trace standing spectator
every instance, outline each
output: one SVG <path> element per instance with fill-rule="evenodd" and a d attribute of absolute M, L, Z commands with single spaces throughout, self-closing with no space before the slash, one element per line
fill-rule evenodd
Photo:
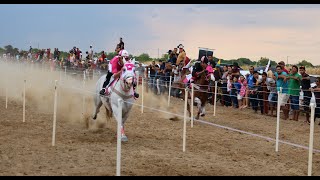
<path fill-rule="evenodd" d="M 271 65 L 269 65 L 267 73 L 267 77 L 269 78 L 273 78 L 273 72 L 271 68 Z"/>
<path fill-rule="evenodd" d="M 247 81 L 242 74 L 241 76 L 240 74 L 239 84 L 240 82 L 241 87 L 240 92 L 238 96 L 239 105 L 239 109 L 242 109 L 247 107 L 246 102 L 246 101 L 245 97 L 247 93 L 246 94 L 247 88 Z"/>
<path fill-rule="evenodd" d="M 106 55 L 104 51 L 102 51 L 101 58 L 103 63 L 105 61 L 106 57 Z"/>
<path fill-rule="evenodd" d="M 174 48 L 173 53 L 173 55 L 177 58 L 179 54 L 178 52 L 178 48 Z"/>
<path fill-rule="evenodd" d="M 250 73 L 246 75 L 246 78 L 248 83 L 248 87 L 246 97 L 247 101 L 247 105 L 249 108 L 252 103 L 252 100 L 248 97 L 250 96 L 249 93 L 252 89 L 253 91 L 254 85 L 254 75 L 253 77 L 254 72 L 254 68 L 252 65 L 249 69 L 249 71 Z"/>
<path fill-rule="evenodd" d="M 236 77 L 234 77 L 233 80 L 230 92 L 230 96 L 232 100 L 233 104 L 233 106 L 235 109 L 239 108 L 238 97 L 238 96 L 240 93 L 241 86 L 239 82 L 238 83 L 238 78 Z"/>
<path fill-rule="evenodd" d="M 51 59 L 51 49 L 49 47 L 47 50 L 47 59 Z"/>
<path fill-rule="evenodd" d="M 270 116 L 275 117 L 277 116 L 272 114 L 275 110 L 277 113 L 277 101 L 278 97 L 276 84 L 274 83 L 276 83 L 274 79 L 272 78 L 268 78 L 267 81 L 267 85 L 270 92 L 268 98 L 270 110 Z"/>
<path fill-rule="evenodd" d="M 54 60 L 58 60 L 57 57 L 57 48 L 54 48 L 54 51 L 53 56 Z"/>
<path fill-rule="evenodd" d="M 253 74 L 253 89 L 252 87 L 249 91 L 249 97 L 251 100 L 252 104 L 252 108 L 255 112 L 256 114 L 258 110 L 259 101 L 258 98 L 259 98 L 258 95 L 259 95 L 258 93 L 260 85 L 261 87 L 261 82 L 259 82 L 259 74 L 256 70 Z"/>
<path fill-rule="evenodd" d="M 181 44 L 177 47 L 179 47 L 179 56 L 178 54 L 176 65 L 178 66 L 182 66 L 183 68 L 184 64 L 183 64 L 186 57 L 186 54 L 184 50 L 184 46 Z"/>
<path fill-rule="evenodd" d="M 291 106 L 292 111 L 293 109 L 293 115 L 292 120 L 298 121 L 300 110 L 299 104 L 300 90 L 300 86 L 302 78 L 302 76 L 297 72 L 299 71 L 298 67 L 294 65 L 293 67 L 292 65 L 291 74 L 286 78 L 289 80 L 288 89 L 289 87 L 288 93 L 290 96 Z"/>
<path fill-rule="evenodd" d="M 149 86 L 150 84 L 153 89 L 155 81 L 156 73 L 158 70 L 159 66 L 155 64 L 155 62 L 153 59 L 152 64 L 149 65 L 150 71 L 150 79 Z"/>
<path fill-rule="evenodd" d="M 173 63 L 173 55 L 172 50 L 170 50 L 166 53 L 168 53 L 168 62 Z M 174 62 L 174 64 L 175 64 L 175 63 Z"/>
<path fill-rule="evenodd" d="M 283 109 L 284 116 L 284 120 L 287 120 L 289 117 L 289 108 L 287 105 L 290 96 L 288 94 L 288 84 L 287 80 L 288 74 L 285 72 L 283 70 L 281 65 L 278 65 L 276 69 L 277 69 L 277 71 L 274 75 L 274 80 L 276 80 L 277 86 L 277 91 L 280 91 L 280 88 L 282 88 L 282 93 L 280 97 L 279 96 L 280 103 L 279 101 L 282 111 Z"/>
<path fill-rule="evenodd" d="M 316 87 L 310 89 L 312 93 L 313 92 L 314 93 L 316 101 L 316 106 L 315 117 L 314 121 L 317 119 L 315 118 L 320 118 L 320 77 L 318 77 L 316 81 Z M 320 123 L 319 124 L 320 126 Z"/>
<path fill-rule="evenodd" d="M 289 74 L 289 71 L 285 68 L 286 66 L 285 62 L 283 61 L 279 62 L 278 65 L 280 65 L 284 72 L 287 72 L 285 73 Z"/>
<path fill-rule="evenodd" d="M 303 94 L 303 102 L 304 110 L 306 114 L 306 122 L 310 122 L 310 107 L 309 109 L 311 98 L 312 98 L 312 94 L 310 90 L 311 86 L 311 82 L 310 77 L 306 72 L 306 70 L 305 66 L 301 66 L 300 69 L 300 73 L 302 77 L 301 83 Z"/>
<path fill-rule="evenodd" d="M 89 61 L 90 60 L 90 56 L 88 51 L 86 51 L 86 61 Z"/>
<path fill-rule="evenodd" d="M 124 50 L 124 43 L 122 37 L 120 37 L 120 41 L 118 45 L 120 48 L 120 50 Z"/>
<path fill-rule="evenodd" d="M 88 52 L 89 58 L 89 60 L 92 60 L 93 58 L 94 53 L 93 48 L 93 47 L 91 44 Z"/>
<path fill-rule="evenodd" d="M 77 61 L 81 60 L 81 53 L 82 53 L 80 49 L 78 48 L 76 48 L 76 60 L 79 60 Z"/>
<path fill-rule="evenodd" d="M 228 69 L 230 68 L 231 69 L 229 66 L 226 66 L 225 65 L 223 74 L 222 79 L 222 85 L 221 90 L 222 88 L 223 101 L 222 99 L 223 105 L 225 105 L 227 107 L 231 106 L 231 99 L 228 92 L 229 92 L 228 83 L 228 82 L 230 78 Z"/>
<path fill-rule="evenodd" d="M 142 65 L 142 63 L 139 63 L 139 65 L 136 69 L 137 72 L 139 72 L 139 77 L 143 77 L 142 78 L 144 77 L 145 69 Z M 140 80 L 139 82 L 141 82 Z"/>
<path fill-rule="evenodd" d="M 57 57 L 58 61 L 60 57 L 60 52 L 58 48 L 57 49 Z"/>
<path fill-rule="evenodd" d="M 268 96 L 267 81 L 268 75 L 265 71 L 264 73 L 263 71 L 262 78 L 259 89 L 258 90 L 258 97 L 261 109 L 261 114 L 264 115 L 262 114 L 267 114 L 269 113 L 268 109 L 269 111 L 268 100 Z"/>
<path fill-rule="evenodd" d="M 235 77 L 239 78 L 240 74 L 240 68 L 237 62 L 235 62 L 233 63 L 232 72 L 232 79 Z"/>

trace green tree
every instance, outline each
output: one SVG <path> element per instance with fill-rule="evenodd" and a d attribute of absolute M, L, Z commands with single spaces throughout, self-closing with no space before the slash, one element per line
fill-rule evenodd
<path fill-rule="evenodd" d="M 14 49 L 12 45 L 8 45 L 4 47 L 6 52 L 6 53 L 10 53 L 12 56 L 13 52 Z"/>
<path fill-rule="evenodd" d="M 116 56 L 118 54 L 115 52 L 111 52 L 107 54 L 106 55 L 107 59 L 110 60 Z"/>
<path fill-rule="evenodd" d="M 240 66 L 247 65 L 253 65 L 254 63 L 254 62 L 247 58 L 239 58 L 236 60 Z"/>
<path fill-rule="evenodd" d="M 268 64 L 269 60 L 269 58 L 263 57 L 262 56 L 260 60 L 259 60 L 257 65 L 260 66 L 266 66 Z M 276 61 L 271 60 L 271 64 L 270 62 L 271 66 L 276 66 L 277 65 Z"/>
<path fill-rule="evenodd" d="M 138 60 L 140 62 L 144 62 L 152 60 L 148 54 L 144 53 L 142 54 L 137 57 L 136 56 L 136 60 Z"/>
<path fill-rule="evenodd" d="M 0 47 L 0 54 L 1 56 L 7 52 L 4 51 L 6 50 Z"/>
<path fill-rule="evenodd" d="M 299 61 L 298 66 L 312 67 L 314 67 L 314 65 L 310 62 L 306 61 L 308 60 L 304 60 L 300 62 Z"/>

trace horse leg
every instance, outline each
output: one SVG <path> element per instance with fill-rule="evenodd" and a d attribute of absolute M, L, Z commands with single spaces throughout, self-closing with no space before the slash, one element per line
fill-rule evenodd
<path fill-rule="evenodd" d="M 200 114 L 202 118 L 203 117 L 205 116 L 205 106 L 203 106 L 202 105 L 200 113 L 201 112 Z"/>
<path fill-rule="evenodd" d="M 93 119 L 96 120 L 97 116 L 97 115 L 100 111 L 100 109 L 102 105 L 103 104 L 101 100 L 97 100 L 99 101 L 94 104 L 96 104 L 94 112 Z"/>
<path fill-rule="evenodd" d="M 200 113 L 201 117 L 204 117 L 205 115 L 205 105 L 207 100 L 207 96 L 205 95 L 203 95 L 201 99 L 202 104 L 200 109 Z"/>
<path fill-rule="evenodd" d="M 124 125 L 127 120 L 129 116 L 129 113 L 132 108 L 132 104 L 125 103 L 124 106 L 126 106 L 125 110 L 126 109 L 125 113 L 123 110 L 122 124 L 121 133 L 121 141 L 123 142 L 127 142 L 128 140 L 127 136 L 125 134 Z"/>
<path fill-rule="evenodd" d="M 200 115 L 201 107 L 201 100 L 200 99 L 196 97 L 195 99 L 196 105 L 197 103 L 198 112 L 196 117 L 194 118 L 198 120 Z"/>

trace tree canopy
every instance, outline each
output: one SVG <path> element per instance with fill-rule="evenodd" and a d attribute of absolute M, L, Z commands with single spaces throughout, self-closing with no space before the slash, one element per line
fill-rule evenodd
<path fill-rule="evenodd" d="M 313 67 L 314 67 L 314 65 L 306 60 L 302 60 L 302 61 L 298 63 L 298 66 Z"/>

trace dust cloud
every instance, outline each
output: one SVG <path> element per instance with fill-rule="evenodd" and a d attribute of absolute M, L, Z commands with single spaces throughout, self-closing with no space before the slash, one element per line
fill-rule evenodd
<path fill-rule="evenodd" d="M 53 114 L 55 87 L 55 80 L 57 80 L 58 102 L 57 116 L 59 120 L 81 128 L 87 128 L 91 127 L 93 130 L 104 127 L 107 121 L 108 121 L 104 107 L 101 107 L 96 124 L 92 125 L 92 116 L 94 109 L 93 97 L 95 96 L 95 84 L 99 77 L 95 76 L 95 80 L 90 79 L 86 79 L 85 84 L 83 82 L 83 72 L 79 71 L 73 71 L 75 72 L 60 70 L 53 70 L 40 64 L 7 63 L 6 61 L 0 60 L 0 89 L 0 96 L 5 96 L 6 88 L 8 88 L 8 97 L 9 101 L 16 101 L 22 104 L 23 100 L 24 80 L 26 81 L 26 112 L 30 108 L 34 109 L 40 113 Z M 151 111 L 160 110 L 177 114 L 183 114 L 183 107 L 172 106 L 172 102 L 170 107 L 167 106 L 168 100 L 168 95 L 157 96 L 150 91 L 147 93 L 144 89 L 144 101 L 145 111 Z M 166 118 L 164 119 L 176 118 L 175 116 L 161 112 L 157 112 L 157 117 Z M 140 98 L 134 102 L 137 105 L 141 105 L 141 97 L 142 89 L 140 85 L 137 90 L 140 94 Z M 128 120 L 130 121 L 131 114 Z M 84 98 L 85 103 L 82 102 Z M 134 113 L 140 113 L 139 111 Z"/>

